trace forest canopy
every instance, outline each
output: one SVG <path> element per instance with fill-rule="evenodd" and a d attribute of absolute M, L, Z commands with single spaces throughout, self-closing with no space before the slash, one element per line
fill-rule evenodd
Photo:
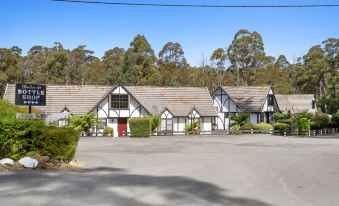
<path fill-rule="evenodd" d="M 326 39 L 318 45 L 312 46 L 306 54 L 291 64 L 282 53 L 278 58 L 266 55 L 263 40 L 260 34 L 255 31 L 251 32 L 245 29 L 241 29 L 235 35 L 231 43 L 215 49 L 209 58 L 202 58 L 201 65 L 193 67 L 187 64 L 184 51 L 179 42 L 169 42 L 165 44 L 158 54 L 155 53 L 145 36 L 138 34 L 130 43 L 130 47 L 126 49 L 117 47 L 111 49 L 105 52 L 104 56 L 100 58 L 94 56 L 94 52 L 84 45 L 80 45 L 73 49 L 66 49 L 60 42 L 55 42 L 51 48 L 40 45 L 33 46 L 25 56 L 17 45 L 10 48 L 0 48 L 0 92 L 2 97 L 6 84 L 19 82 L 28 83 L 75 85 L 93 84 L 98 85 L 112 85 L 120 82 L 126 85 L 140 85 L 171 86 L 175 87 L 182 86 L 207 86 L 211 91 L 221 85 L 272 85 L 275 93 L 286 94 L 299 93 L 297 94 L 308 93 L 315 94 L 318 104 L 322 111 L 328 113 L 336 113 L 339 103 L 339 38 Z"/>

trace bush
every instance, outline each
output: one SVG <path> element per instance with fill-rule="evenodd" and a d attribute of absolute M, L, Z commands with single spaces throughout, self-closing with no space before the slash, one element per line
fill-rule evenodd
<path fill-rule="evenodd" d="M 149 116 L 151 123 L 151 131 L 153 131 L 159 127 L 161 122 L 161 118 L 158 116 Z"/>
<path fill-rule="evenodd" d="M 249 123 L 248 123 L 244 125 L 239 128 L 241 130 L 250 130 L 255 128 L 255 126 L 253 124 Z"/>
<path fill-rule="evenodd" d="M 135 118 L 131 118 L 129 121 L 129 126 L 131 133 L 131 137 L 148 137 L 150 136 L 151 128 L 151 122 L 150 118 L 144 117 L 139 117 Z"/>
<path fill-rule="evenodd" d="M 14 118 L 16 117 L 16 113 L 28 113 L 28 107 L 23 107 L 15 105 L 6 100 L 0 99 L 0 118 Z M 32 113 L 38 113 L 38 110 L 34 108 L 32 109 Z"/>
<path fill-rule="evenodd" d="M 34 133 L 33 140 L 35 147 L 35 151 L 44 156 L 48 156 L 53 159 L 68 161 L 72 160 L 74 156 L 79 138 L 79 132 L 71 128 L 46 127 L 37 129 Z"/>
<path fill-rule="evenodd" d="M 236 124 L 232 126 L 231 125 L 230 130 L 240 130 L 240 125 Z"/>
<path fill-rule="evenodd" d="M 276 113 L 272 115 L 272 120 L 276 122 L 280 121 L 278 120 L 290 119 L 291 117 L 291 113 L 289 112 L 287 113 Z"/>
<path fill-rule="evenodd" d="M 283 123 L 284 124 L 291 125 L 292 121 L 292 119 L 282 119 L 277 121 L 279 122 L 277 123 Z"/>
<path fill-rule="evenodd" d="M 77 131 L 81 131 L 86 132 L 86 133 L 89 137 L 90 129 L 97 123 L 97 119 L 96 119 L 94 114 L 92 113 L 88 113 L 82 117 L 78 116 L 75 115 L 70 118 L 70 127 Z"/>
<path fill-rule="evenodd" d="M 319 122 L 310 122 L 310 129 L 315 130 L 317 130 L 321 128 L 321 126 Z"/>
<path fill-rule="evenodd" d="M 316 123 L 317 121 L 320 125 L 320 129 L 322 129 L 326 128 L 329 124 L 329 116 L 326 114 L 321 112 L 317 112 L 316 116 L 315 114 L 315 119 L 312 120 L 313 121 L 315 120 Z"/>
<path fill-rule="evenodd" d="M 337 113 L 333 115 L 331 119 L 332 125 L 333 127 L 337 127 L 338 129 L 339 125 L 339 112 L 337 112 Z"/>
<path fill-rule="evenodd" d="M 186 124 L 184 129 L 186 133 L 193 132 L 191 133 L 195 133 L 199 131 L 199 121 L 197 120 L 193 120 L 191 124 L 190 122 Z"/>
<path fill-rule="evenodd" d="M 30 120 L 2 118 L 0 122 L 0 158 L 8 157 L 14 159 L 18 159 L 26 154 L 26 153 L 35 149 L 35 145 L 33 139 L 29 138 L 32 133 L 36 128 L 40 128 L 44 126 L 42 121 L 38 120 Z"/>
<path fill-rule="evenodd" d="M 271 124 L 261 123 L 259 124 L 255 124 L 254 126 L 254 130 L 273 130 L 273 128 Z"/>
<path fill-rule="evenodd" d="M 52 159 L 58 159 L 68 161 L 73 158 L 76 148 L 79 136 L 79 133 L 70 128 L 63 128 L 45 127 L 41 120 L 4 119 L 3 119 L 0 122 L 0 158 L 8 157 L 17 160 L 26 155 L 34 153 L 48 156 Z"/>
<path fill-rule="evenodd" d="M 298 126 L 299 126 L 298 130 L 299 128 L 299 133 L 302 134 L 307 134 L 309 132 L 310 128 L 310 124 L 308 119 L 303 117 L 304 118 L 300 118 L 298 124 L 299 122 Z"/>
<path fill-rule="evenodd" d="M 113 128 L 109 127 L 105 127 L 103 131 L 103 136 L 113 136 Z"/>
<path fill-rule="evenodd" d="M 231 119 L 234 123 L 233 122 L 232 126 L 237 124 L 241 126 L 240 127 L 246 124 L 247 123 L 248 123 L 250 116 L 250 114 L 248 113 L 240 112 L 242 113 L 235 114 L 231 114 L 230 117 L 230 121 Z"/>
<path fill-rule="evenodd" d="M 288 124 L 280 123 L 277 123 L 273 124 L 274 131 L 275 130 L 277 130 L 281 132 L 288 131 L 289 131 L 289 125 Z"/>

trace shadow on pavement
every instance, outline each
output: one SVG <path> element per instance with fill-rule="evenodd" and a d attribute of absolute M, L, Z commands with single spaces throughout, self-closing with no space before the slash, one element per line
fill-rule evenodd
<path fill-rule="evenodd" d="M 128 206 L 139 205 L 151 206 L 160 205 L 213 205 L 242 206 L 269 206 L 269 204 L 253 199 L 227 196 L 227 191 L 215 185 L 190 178 L 177 176 L 159 176 L 128 174 L 122 169 L 114 168 L 95 168 L 93 169 L 54 171 L 15 171 L 4 173 L 0 173 L 0 199 L 3 205 L 105 205 L 124 205 Z"/>

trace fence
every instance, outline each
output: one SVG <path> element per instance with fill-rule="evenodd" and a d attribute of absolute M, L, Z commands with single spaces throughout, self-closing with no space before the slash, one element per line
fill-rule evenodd
<path fill-rule="evenodd" d="M 286 136 L 297 136 L 302 135 L 298 132 L 300 131 L 288 131 L 270 130 L 216 130 L 212 131 L 212 134 L 217 135 L 230 135 L 249 134 L 270 134 Z M 319 136 L 333 134 L 339 132 L 339 128 L 324 128 L 326 129 L 314 130 L 308 130 L 310 131 L 306 134 L 303 134 L 303 136 Z"/>

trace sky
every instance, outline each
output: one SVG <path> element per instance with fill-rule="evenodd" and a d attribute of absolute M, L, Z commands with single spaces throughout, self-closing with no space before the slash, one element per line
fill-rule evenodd
<path fill-rule="evenodd" d="M 234 37 L 235 33 L 240 29 L 246 29 L 259 32 L 262 36 L 266 54 L 277 57 L 282 53 L 292 62 L 297 58 L 303 56 L 311 46 L 319 44 L 324 40 L 331 37 L 339 38 L 339 7 L 329 8 L 190 8 L 136 7 L 105 5 L 82 4 L 54 2 L 47 0 L 0 0 L 0 47 L 8 48 L 16 45 L 23 49 L 24 56 L 32 46 L 39 45 L 52 47 L 54 42 L 61 42 L 68 49 L 72 49 L 80 45 L 87 45 L 88 49 L 95 51 L 95 56 L 102 57 L 106 50 L 116 47 L 121 47 L 127 49 L 135 35 L 144 34 L 157 55 L 165 43 L 171 41 L 180 43 L 185 53 L 185 57 L 191 65 L 196 66 L 200 64 L 203 58 L 209 58 L 215 49 L 228 47 Z M 337 0 L 327 0 L 321 1 L 311 0 L 307 1 L 303 0 L 212 0 L 101 0 L 105 1 L 147 3 L 167 3 L 248 5 L 287 4 L 339 4 Z"/>

